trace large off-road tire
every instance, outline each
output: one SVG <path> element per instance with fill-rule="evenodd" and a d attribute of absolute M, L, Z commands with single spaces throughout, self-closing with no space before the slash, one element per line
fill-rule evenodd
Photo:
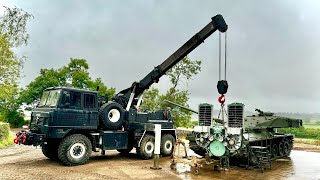
<path fill-rule="evenodd" d="M 42 147 L 42 152 L 45 156 L 51 160 L 55 161 L 58 160 L 59 160 L 58 157 L 58 145 L 60 144 L 54 143 L 49 143 L 47 144 L 43 144 Z"/>
<path fill-rule="evenodd" d="M 59 146 L 58 151 L 58 155 L 59 159 L 62 163 L 62 164 L 70 166 L 80 165 L 85 163 L 88 161 L 92 151 L 92 145 L 89 139 L 85 136 L 81 134 L 73 134 L 63 139 Z"/>
<path fill-rule="evenodd" d="M 120 127 L 124 122 L 124 110 L 120 104 L 113 102 L 109 103 L 107 103 L 102 106 L 99 111 L 99 115 L 103 126 L 108 129 L 119 129 Z"/>
<path fill-rule="evenodd" d="M 160 150 L 160 154 L 164 156 L 170 156 L 172 154 L 175 143 L 175 137 L 170 134 L 166 134 L 162 136 Z"/>
<path fill-rule="evenodd" d="M 141 141 L 140 147 L 135 150 L 137 150 L 137 154 L 139 155 L 141 159 L 146 159 L 144 160 L 151 159 L 153 157 L 155 146 L 155 137 L 152 135 L 146 134 Z"/>

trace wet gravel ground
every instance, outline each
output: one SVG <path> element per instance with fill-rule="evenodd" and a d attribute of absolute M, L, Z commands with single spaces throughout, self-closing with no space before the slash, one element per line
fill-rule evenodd
<path fill-rule="evenodd" d="M 201 169 L 199 175 L 192 173 L 178 173 L 170 168 L 170 158 L 162 158 L 160 163 L 162 170 L 151 170 L 150 168 L 153 164 L 153 160 L 140 160 L 136 155 L 133 150 L 128 157 L 124 157 L 115 151 L 107 151 L 107 156 L 102 156 L 98 153 L 93 153 L 88 163 L 84 165 L 71 167 L 62 166 L 59 163 L 48 160 L 42 153 L 40 148 L 37 149 L 30 146 L 24 146 L 14 145 L 4 149 L 0 149 L 0 179 L 76 179 L 157 179 L 161 180 L 188 179 L 199 179 L 203 180 L 208 179 L 320 179 L 320 153 L 301 151 L 292 151 L 290 158 L 280 159 L 272 163 L 272 169 L 262 173 L 256 170 L 247 170 L 243 168 L 232 167 L 227 171 L 213 171 L 212 166 L 206 166 Z"/>
<path fill-rule="evenodd" d="M 0 149 L 0 179 L 42 179 L 40 180 L 47 179 L 127 179 L 125 180 L 134 179 L 179 179 L 170 169 L 152 170 L 149 168 L 153 165 L 151 160 L 146 160 L 148 161 L 138 159 L 135 153 L 130 154 L 129 157 L 123 157 L 116 151 L 107 151 L 107 156 L 102 156 L 98 153 L 93 153 L 93 154 L 87 164 L 80 166 L 68 167 L 52 161 L 46 158 L 42 153 L 40 148 L 36 149 L 30 146 L 23 146 L 15 145 L 5 149 Z M 169 161 L 169 157 L 165 159 Z"/>

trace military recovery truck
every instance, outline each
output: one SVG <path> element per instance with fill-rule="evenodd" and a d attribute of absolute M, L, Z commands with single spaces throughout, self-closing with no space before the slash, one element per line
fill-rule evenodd
<path fill-rule="evenodd" d="M 140 112 L 139 109 L 143 96 L 143 92 L 150 87 L 153 83 L 157 83 L 162 76 L 171 68 L 203 42 L 208 37 L 217 30 L 221 32 L 226 32 L 228 27 L 221 15 L 212 16 L 212 21 L 197 33 L 161 64 L 157 66 L 139 82 L 135 82 L 128 88 L 119 92 L 116 96 L 109 100 L 108 97 L 98 97 L 97 91 L 92 91 L 67 87 L 56 87 L 48 88 L 44 91 L 39 104 L 32 112 L 30 126 L 30 130 L 18 132 L 15 139 L 16 144 L 32 145 L 36 146 L 40 145 L 45 156 L 51 159 L 60 161 L 65 165 L 78 165 L 86 163 L 92 151 L 97 151 L 101 150 L 103 154 L 108 150 L 115 149 L 122 153 L 129 153 L 134 146 L 142 159 L 148 159 L 153 156 L 154 148 L 154 124 L 161 124 L 162 128 L 161 147 L 160 151 L 163 156 L 171 155 L 176 138 L 173 120 L 170 115 L 170 111 L 164 110 L 159 110 L 155 112 Z"/>
<path fill-rule="evenodd" d="M 189 147 L 198 154 L 204 156 L 207 152 L 211 157 L 216 158 L 225 159 L 225 162 L 233 162 L 233 164 L 238 165 L 253 166 L 262 167 L 267 164 L 271 166 L 271 161 L 278 158 L 289 156 L 293 146 L 294 136 L 290 134 L 286 134 L 277 132 L 277 128 L 286 128 L 290 127 L 295 128 L 302 126 L 302 120 L 276 116 L 270 112 L 264 112 L 256 108 L 258 114 L 244 117 L 244 104 L 240 103 L 232 103 L 227 106 L 227 118 L 223 121 L 213 119 L 213 105 L 207 104 L 203 104 L 199 105 L 199 125 L 194 128 L 193 133 L 188 136 L 189 143 Z"/>

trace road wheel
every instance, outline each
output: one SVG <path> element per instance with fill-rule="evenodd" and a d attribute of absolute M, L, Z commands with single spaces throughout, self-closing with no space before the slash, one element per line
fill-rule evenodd
<path fill-rule="evenodd" d="M 279 154 L 280 156 L 284 156 L 285 152 L 284 151 L 284 145 L 281 141 L 279 144 Z"/>
<path fill-rule="evenodd" d="M 108 103 L 104 105 L 100 108 L 100 112 L 99 112 L 102 123 L 107 129 L 119 129 L 122 124 L 123 124 L 124 120 L 124 110 L 121 105 L 120 105 L 117 103 L 111 102 L 113 103 Z"/>
<path fill-rule="evenodd" d="M 142 140 L 139 148 L 137 148 L 137 152 L 139 156 L 143 159 L 151 159 L 153 157 L 155 146 L 155 137 L 152 135 L 148 135 L 148 134 L 144 136 Z"/>
<path fill-rule="evenodd" d="M 289 156 L 290 154 L 290 150 L 291 152 L 290 146 L 288 141 L 285 141 L 284 144 L 284 154 L 285 156 Z"/>
<path fill-rule="evenodd" d="M 166 134 L 162 136 L 161 143 L 160 151 L 161 155 L 166 156 L 170 156 L 172 154 L 174 145 L 175 143 L 175 138 L 170 134 Z"/>
<path fill-rule="evenodd" d="M 90 141 L 86 136 L 79 134 L 75 134 L 67 137 L 60 143 L 58 150 L 58 156 L 60 161 L 65 165 L 72 166 L 79 165 L 83 164 L 88 161 L 89 157 L 91 154 L 92 149 L 92 145 Z"/>
<path fill-rule="evenodd" d="M 278 148 L 277 144 L 273 144 L 272 147 L 271 152 L 272 158 L 276 158 L 278 155 Z"/>
<path fill-rule="evenodd" d="M 55 161 L 58 160 L 58 146 L 57 144 L 49 143 L 47 144 L 43 144 L 42 147 L 42 152 L 45 156 L 51 160 Z"/>

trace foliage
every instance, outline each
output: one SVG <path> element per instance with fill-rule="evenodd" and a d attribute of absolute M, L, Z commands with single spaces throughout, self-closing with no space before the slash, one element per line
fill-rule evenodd
<path fill-rule="evenodd" d="M 15 57 L 14 52 L 11 50 L 12 46 L 7 39 L 5 35 L 0 34 L 0 88 L 0 110 L 3 111 L 10 111 L 15 110 L 16 106 L 16 104 L 14 100 L 16 99 L 16 95 L 18 91 L 17 81 L 20 77 L 20 73 L 22 65 L 21 60 Z"/>
<path fill-rule="evenodd" d="M 179 83 L 187 82 L 187 81 L 192 79 L 192 75 L 193 76 L 197 74 L 201 71 L 201 61 L 197 60 L 196 61 L 192 61 L 187 57 L 185 57 L 177 64 L 171 69 L 167 72 L 167 74 L 169 77 L 174 89 L 179 85 Z"/>
<path fill-rule="evenodd" d="M 26 86 L 28 87 L 22 91 L 20 97 L 20 103 L 24 102 L 29 104 L 36 100 L 40 98 L 43 90 L 49 87 L 58 86 L 72 86 L 72 87 L 88 89 L 92 90 L 96 90 L 97 86 L 99 86 L 99 95 L 103 95 L 107 94 L 109 98 L 110 97 L 114 96 L 115 92 L 115 88 L 107 88 L 102 81 L 100 77 L 94 80 L 90 76 L 88 71 L 89 69 L 89 65 L 85 59 L 81 59 L 71 58 L 69 64 L 58 69 L 40 69 L 40 75 L 34 80 Z"/>
<path fill-rule="evenodd" d="M 305 138 L 316 139 L 320 140 L 320 129 L 310 128 L 301 127 L 299 128 L 286 128 L 280 129 L 277 131 L 285 133 L 294 134 L 295 136 L 296 137 L 301 138 Z"/>
<path fill-rule="evenodd" d="M 14 84 L 20 76 L 21 67 L 22 65 L 22 61 L 16 57 L 15 56 L 13 51 L 11 50 L 12 46 L 11 44 L 6 37 L 6 35 L 0 34 L 0 82 L 2 84 Z"/>
<path fill-rule="evenodd" d="M 19 111 L 11 111 L 11 113 L 10 111 L 6 117 L 7 121 L 10 125 L 11 127 L 16 128 L 20 128 L 24 125 L 29 124 L 27 123 L 29 122 L 24 120 L 24 116 L 23 112 Z"/>
<path fill-rule="evenodd" d="M 27 33 L 26 26 L 28 21 L 34 16 L 26 12 L 19 8 L 15 7 L 13 8 L 5 7 L 5 11 L 2 17 L 0 17 L 0 34 L 6 35 L 6 38 L 7 36 L 9 42 L 15 47 L 25 44 L 26 46 L 29 38 L 29 34 Z"/>
<path fill-rule="evenodd" d="M 159 90 L 155 88 L 152 88 L 144 92 L 144 97 L 143 102 L 140 107 L 142 109 L 140 110 L 147 111 L 145 110 L 151 111 L 155 111 L 159 109 L 160 109 L 159 96 Z"/>
<path fill-rule="evenodd" d="M 202 61 L 192 61 L 187 57 L 182 60 L 170 70 L 167 73 L 168 76 L 172 85 L 165 94 L 160 94 L 158 89 L 153 88 L 149 90 L 144 93 L 144 99 L 142 104 L 140 108 L 143 110 L 147 110 L 154 111 L 160 109 L 165 109 L 169 107 L 171 109 L 172 117 L 176 127 L 191 127 L 192 125 L 190 121 L 191 119 L 192 112 L 186 110 L 170 104 L 166 103 L 165 100 L 171 101 L 186 107 L 189 107 L 188 103 L 189 97 L 189 92 L 186 90 L 179 90 L 178 87 L 181 83 L 187 83 L 188 80 L 192 79 L 193 76 L 199 73 L 201 69 L 200 66 Z"/>
<path fill-rule="evenodd" d="M 12 132 L 11 134 L 10 128 L 8 123 L 4 123 L 0 122 L 0 148 L 2 148 L 7 146 L 13 144 L 13 137 L 14 139 Z"/>
<path fill-rule="evenodd" d="M 26 25 L 28 21 L 32 16 L 32 15 L 18 8 L 9 8 L 5 7 L 6 9 L 4 13 L 0 18 L 0 121 L 14 121 L 14 125 L 19 125 L 21 121 L 20 113 L 16 112 L 20 105 L 17 100 L 19 91 L 18 86 L 18 81 L 21 76 L 22 62 L 25 57 L 20 58 L 16 56 L 12 49 L 27 44 L 29 36 L 26 31 Z"/>

